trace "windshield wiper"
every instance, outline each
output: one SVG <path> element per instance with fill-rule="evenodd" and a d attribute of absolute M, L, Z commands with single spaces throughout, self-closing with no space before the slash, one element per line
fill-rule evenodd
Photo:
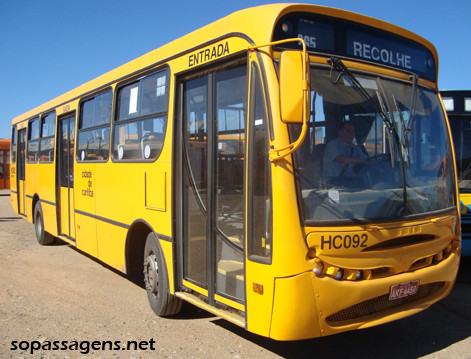
<path fill-rule="evenodd" d="M 332 81 L 332 72 L 334 69 L 340 72 L 337 77 L 332 83 L 337 84 L 341 78 L 345 75 L 347 75 L 351 82 L 353 86 L 367 102 L 377 103 L 373 98 L 367 91 L 352 72 L 345 66 L 341 59 L 336 57 L 332 57 L 327 61 L 331 64 L 331 68 L 330 72 Z M 393 124 L 389 119 L 386 113 L 384 107 L 380 106 L 376 106 L 378 110 L 378 112 L 388 128 L 393 131 L 395 131 Z"/>
<path fill-rule="evenodd" d="M 342 60 L 336 57 L 331 57 L 328 61 L 331 65 L 331 71 L 330 75 L 332 81 L 332 71 L 334 69 L 340 72 L 334 82 L 332 83 L 337 84 L 344 75 L 347 75 L 353 86 L 362 96 L 367 102 L 372 102 L 377 104 L 377 109 L 380 116 L 387 128 L 389 146 L 391 162 L 391 166 L 394 167 L 396 161 L 395 157 L 396 151 L 394 148 L 394 144 L 401 148 L 399 155 L 401 164 L 401 174 L 403 186 L 403 202 L 404 210 L 409 210 L 407 194 L 407 188 L 405 162 L 403 155 L 402 149 L 403 144 L 399 138 L 393 117 L 392 107 L 389 103 L 388 97 L 385 96 L 385 91 L 380 78 L 378 76 L 377 81 L 378 90 L 376 92 L 378 102 L 373 100 L 373 99 L 351 71 L 343 64 Z"/>
<path fill-rule="evenodd" d="M 380 115 L 380 116 L 386 124 L 387 129 L 386 133 L 388 134 L 388 144 L 390 156 L 391 166 L 393 168 L 395 167 L 396 157 L 395 155 L 396 153 L 394 146 L 395 141 L 393 139 L 396 134 L 397 134 L 395 129 L 391 123 L 389 121 L 386 114 L 387 112 L 383 97 L 381 93 L 377 89 L 376 93 L 380 110 L 380 114 L 383 114 L 382 116 Z"/>
<path fill-rule="evenodd" d="M 406 137 L 408 132 L 411 130 L 416 109 L 417 99 L 418 77 L 415 73 L 411 75 L 412 85 L 412 96 L 411 101 L 410 116 L 408 124 L 406 128 Z"/>
<path fill-rule="evenodd" d="M 400 139 L 396 130 L 394 133 L 394 138 L 396 139 L 396 143 L 400 148 L 400 152 L 401 174 L 403 186 L 403 198 L 404 210 L 409 210 L 407 187 L 406 175 L 406 171 L 404 155 L 404 151 L 406 150 L 405 145 Z M 393 116 L 393 109 L 387 97 L 386 96 L 386 101 L 390 116 L 390 121 L 392 122 L 395 130 L 395 123 Z M 386 94 L 381 78 L 378 77 L 377 80 L 378 88 L 382 94 Z M 393 95 L 392 97 L 395 103 L 396 109 L 398 112 L 401 120 L 401 124 L 404 124 L 404 120 L 401 113 L 398 108 L 397 103 Z M 403 136 L 406 128 L 402 127 Z"/>
<path fill-rule="evenodd" d="M 392 99 L 394 104 L 395 110 L 397 111 L 400 121 L 402 130 L 401 131 L 402 138 L 401 139 L 401 146 L 402 156 L 409 166 L 410 165 L 409 154 L 408 147 L 409 149 L 408 134 L 407 125 L 406 124 L 402 112 L 399 108 L 397 101 L 394 95 L 392 95 Z"/>

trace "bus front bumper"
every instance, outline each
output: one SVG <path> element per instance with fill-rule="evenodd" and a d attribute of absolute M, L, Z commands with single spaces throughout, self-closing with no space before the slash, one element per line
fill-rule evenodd
<path fill-rule="evenodd" d="M 422 311 L 449 294 L 453 286 L 458 271 L 460 255 L 459 251 L 451 253 L 448 258 L 437 264 L 414 271 L 377 279 L 356 281 L 338 281 L 329 277 L 317 278 L 312 271 L 286 278 L 276 278 L 270 337 L 279 340 L 298 340 L 330 335 L 350 330 L 366 328 L 389 322 L 409 316 Z M 406 282 L 419 281 L 419 289 L 417 294 L 394 301 L 389 300 L 390 287 Z"/>

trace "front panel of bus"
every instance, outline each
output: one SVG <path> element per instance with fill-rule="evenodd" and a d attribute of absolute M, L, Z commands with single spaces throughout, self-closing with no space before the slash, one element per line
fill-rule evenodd
<path fill-rule="evenodd" d="M 460 235 L 453 153 L 449 130 L 436 88 L 436 58 L 426 46 L 394 34 L 344 20 L 307 13 L 294 13 L 281 17 L 274 29 L 274 41 L 299 37 L 305 39 L 310 55 L 310 93 L 311 111 L 308 131 L 302 146 L 292 155 L 272 162 L 273 229 L 272 266 L 274 281 L 270 337 L 283 340 L 307 338 L 375 325 L 410 315 L 426 308 L 449 293 L 455 279 L 459 262 Z M 271 95 L 274 135 L 270 147 L 276 148 L 294 141 L 301 134 L 301 125 L 283 124 L 273 103 L 277 103 L 277 98 Z M 248 328 L 254 330 L 258 328 L 252 319 L 257 309 L 251 303 L 260 302 L 256 275 L 249 273 L 251 266 L 249 262 L 247 271 Z M 300 48 L 287 46 L 275 48 L 274 58 L 278 58 L 281 51 Z M 354 162 L 341 162 L 342 157 L 355 158 Z"/>

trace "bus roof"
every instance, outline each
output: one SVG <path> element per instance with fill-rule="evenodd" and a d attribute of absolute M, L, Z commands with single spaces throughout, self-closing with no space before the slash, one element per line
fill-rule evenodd
<path fill-rule="evenodd" d="M 195 48 L 205 43 L 210 39 L 215 39 L 231 33 L 243 33 L 255 43 L 260 44 L 271 41 L 275 24 L 280 17 L 288 13 L 297 12 L 310 12 L 334 17 L 360 23 L 386 31 L 395 33 L 400 36 L 421 44 L 429 49 L 432 53 L 438 68 L 437 52 L 432 43 L 418 35 L 400 27 L 381 20 L 356 13 L 335 8 L 315 5 L 301 4 L 269 4 L 249 8 L 237 11 L 168 43 L 79 86 L 14 118 L 12 122 L 14 124 L 21 122 L 39 114 L 46 112 L 86 94 L 117 81 L 126 75 L 134 72 L 138 69 L 148 68 L 157 63 L 180 54 L 188 49 Z M 258 26 L 253 26 L 254 22 Z"/>

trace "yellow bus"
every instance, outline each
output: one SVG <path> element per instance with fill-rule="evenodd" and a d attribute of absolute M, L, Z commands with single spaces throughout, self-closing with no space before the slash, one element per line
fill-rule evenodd
<path fill-rule="evenodd" d="M 454 146 L 456 152 L 457 172 L 460 199 L 465 208 L 461 215 L 462 237 L 462 256 L 471 256 L 471 90 L 447 90 L 441 92 L 442 99 L 446 110 L 451 129 Z"/>
<path fill-rule="evenodd" d="M 433 45 L 417 35 L 383 21 L 336 9 L 318 6 L 277 4 L 261 6 L 238 11 L 142 56 L 13 119 L 12 134 L 12 207 L 34 224 L 39 244 L 49 244 L 58 238 L 138 280 L 143 280 L 152 311 L 163 317 L 177 314 L 184 300 L 259 335 L 281 340 L 312 338 L 381 324 L 420 312 L 451 292 L 460 262 L 460 227 L 453 149 L 437 87 L 438 58 Z"/>

